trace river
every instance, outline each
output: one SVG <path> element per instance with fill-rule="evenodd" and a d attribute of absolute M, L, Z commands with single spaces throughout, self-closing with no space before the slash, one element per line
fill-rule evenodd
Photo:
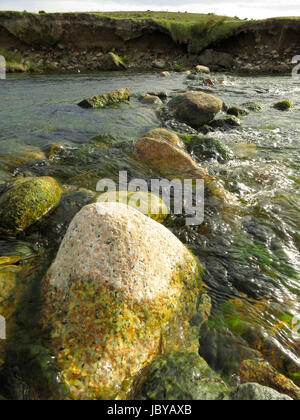
<path fill-rule="evenodd" d="M 232 152 L 232 159 L 222 164 L 214 159 L 201 162 L 211 174 L 222 179 L 239 203 L 238 210 L 224 218 L 207 206 L 205 223 L 200 227 L 187 227 L 180 223 L 174 225 L 173 232 L 191 248 L 205 266 L 204 280 L 213 303 L 213 313 L 208 323 L 200 331 L 200 353 L 214 369 L 229 377 L 236 372 L 241 361 L 259 352 L 280 370 L 300 384 L 300 337 L 297 333 L 297 317 L 300 312 L 300 81 L 287 76 L 238 76 L 217 74 L 213 76 L 221 82 L 211 91 L 229 104 L 241 105 L 247 102 L 259 103 L 262 107 L 261 112 L 252 112 L 242 120 L 242 125 L 225 131 L 217 130 L 211 135 L 226 144 Z M 0 179 L 7 180 L 17 174 L 52 175 L 66 188 L 77 187 L 95 190 L 96 181 L 103 176 L 117 178 L 118 170 L 126 169 L 135 176 L 139 172 L 128 156 L 126 144 L 144 134 L 147 130 L 161 126 L 160 117 L 151 106 L 141 104 L 137 95 L 153 91 L 167 91 L 170 95 L 187 90 L 189 85 L 197 89 L 197 82 L 188 80 L 184 73 L 172 73 L 170 78 L 163 78 L 157 73 L 112 73 L 65 75 L 9 75 L 6 81 L 0 81 L 0 159 L 7 154 L 13 156 L 26 145 L 41 148 L 51 144 L 62 144 L 67 151 L 63 158 L 49 164 L 41 163 L 8 171 L 0 165 Z M 85 110 L 76 105 L 81 99 L 122 87 L 128 87 L 133 95 L 130 105 L 123 104 L 102 110 Z M 12 242 L 36 247 L 38 242 L 45 246 L 43 231 L 21 236 Z M 91 137 L 101 135 L 111 145 L 97 153 L 88 153 Z M 280 112 L 271 107 L 275 102 L 288 98 L 296 105 L 290 112 Z M 0 255 L 7 255 L 13 239 L 2 237 L 0 241 Z M 53 253 L 58 249 L 55 242 Z M 193 322 L 197 329 L 196 316 Z"/>

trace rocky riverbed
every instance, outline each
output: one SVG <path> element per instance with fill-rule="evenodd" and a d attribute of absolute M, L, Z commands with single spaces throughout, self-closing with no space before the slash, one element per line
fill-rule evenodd
<path fill-rule="evenodd" d="M 187 74 L 169 71 L 168 78 L 154 72 L 112 72 L 78 75 L 10 75 L 1 85 L 3 125 L 0 141 L 0 313 L 6 320 L 7 340 L 0 340 L 0 395 L 7 399 L 91 399 L 282 400 L 299 399 L 300 346 L 296 318 L 300 311 L 299 222 L 299 81 L 280 76 L 242 77 L 210 72 L 203 65 Z M 189 226 L 186 222 L 188 207 L 181 215 L 161 199 L 152 195 L 151 182 L 162 178 L 172 180 L 192 179 L 204 181 L 205 207 L 203 223 Z M 127 198 L 122 188 L 115 201 L 99 202 L 98 182 L 105 177 L 117 182 L 125 170 L 129 181 L 139 179 L 145 183 L 147 191 L 132 192 Z"/>

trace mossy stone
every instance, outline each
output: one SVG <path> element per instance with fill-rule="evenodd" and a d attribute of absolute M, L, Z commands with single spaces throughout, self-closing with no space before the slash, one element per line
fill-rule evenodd
<path fill-rule="evenodd" d="M 10 188 L 1 195 L 0 200 L 0 227 L 9 232 L 16 233 L 19 231 L 23 231 L 33 224 L 58 204 L 61 194 L 61 189 L 55 179 L 48 177 L 41 177 L 39 178 L 26 178 L 15 181 Z"/>
<path fill-rule="evenodd" d="M 238 106 L 233 106 L 228 109 L 227 112 L 228 115 L 232 115 L 236 117 L 243 117 L 248 115 L 249 113 L 250 112 L 246 109 Z"/>
<path fill-rule="evenodd" d="M 262 110 L 262 106 L 259 104 L 252 102 L 248 102 L 241 105 L 243 106 L 243 107 L 248 109 L 250 111 L 254 112 L 258 112 Z"/>
<path fill-rule="evenodd" d="M 293 106 L 293 105 L 290 100 L 282 100 L 284 101 L 280 101 L 276 103 L 275 103 L 273 107 L 278 110 L 282 111 L 286 111 L 290 110 Z"/>
<path fill-rule="evenodd" d="M 130 99 L 130 93 L 128 89 L 124 88 L 100 95 L 89 98 L 84 100 L 77 105 L 83 108 L 92 108 L 97 109 L 101 108 L 122 102 L 128 103 Z"/>
<path fill-rule="evenodd" d="M 231 127 L 237 127 L 241 126 L 241 122 L 236 116 L 232 115 L 228 115 L 226 118 L 222 119 L 216 119 L 210 123 L 209 122 L 209 126 L 213 128 L 224 129 L 228 129 Z"/>
<path fill-rule="evenodd" d="M 232 157 L 232 153 L 228 147 L 221 141 L 217 139 L 211 137 L 201 136 L 185 135 L 181 135 L 181 138 L 186 145 L 187 151 L 192 154 L 196 156 L 199 160 L 215 159 L 220 162 L 224 162 L 228 160 Z"/>
<path fill-rule="evenodd" d="M 221 400 L 225 399 L 228 391 L 227 387 L 220 377 L 214 372 L 210 368 L 204 360 L 198 354 L 186 352 L 174 352 L 167 355 L 156 358 L 149 367 L 145 369 L 143 376 L 146 378 L 135 398 L 137 400 Z"/>

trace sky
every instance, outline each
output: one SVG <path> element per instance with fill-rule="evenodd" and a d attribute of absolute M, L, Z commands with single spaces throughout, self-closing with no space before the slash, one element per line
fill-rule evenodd
<path fill-rule="evenodd" d="M 64 12 L 87 11 L 118 11 L 122 10 L 127 11 L 156 10 L 189 12 L 202 13 L 213 13 L 231 16 L 237 16 L 241 18 L 262 18 L 282 16 L 300 16 L 300 0 L 294 0 L 213 0 L 186 0 L 186 2 L 179 0 L 124 0 L 120 1 L 114 0 L 14 0 L 0 0 L 0 10 L 13 10 L 33 12 L 37 12 L 41 10 L 48 12 Z"/>

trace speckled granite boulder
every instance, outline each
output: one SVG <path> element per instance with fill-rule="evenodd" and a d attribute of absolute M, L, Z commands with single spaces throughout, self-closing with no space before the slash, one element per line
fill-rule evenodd
<path fill-rule="evenodd" d="M 170 110 L 178 120 L 187 124 L 195 128 L 199 128 L 205 124 L 211 122 L 214 118 L 222 109 L 223 104 L 221 100 L 213 95 L 200 92 L 191 91 L 186 93 L 180 94 L 175 97 L 170 101 L 168 105 Z"/>
<path fill-rule="evenodd" d="M 194 351 L 198 346 L 188 322 L 195 312 L 201 285 L 201 266 L 197 260 L 171 232 L 161 225 L 132 208 L 120 203 L 99 203 L 84 207 L 72 221 L 55 260 L 44 279 L 42 295 L 44 300 L 43 325 L 51 331 L 52 352 L 57 358 L 61 381 L 69 387 L 71 399 L 103 399 L 126 398 L 135 375 L 159 354 L 177 349 L 184 345 Z"/>
<path fill-rule="evenodd" d="M 27 178 L 18 180 L 13 183 L 11 187 L 0 196 L 0 227 L 13 234 L 24 230 L 33 224 L 50 211 L 54 207 L 58 204 L 61 196 L 61 190 L 56 180 L 50 177 L 41 177 L 39 178 Z"/>
<path fill-rule="evenodd" d="M 135 398 L 137 400 L 221 400 L 225 399 L 228 392 L 227 386 L 198 354 L 185 352 L 175 352 L 165 356 L 161 356 L 154 360 L 150 366 L 145 370 L 144 375 L 146 378 L 142 383 L 141 387 Z"/>
<path fill-rule="evenodd" d="M 263 401 L 269 401 L 284 400 L 288 401 L 292 400 L 288 395 L 281 394 L 274 390 L 270 388 L 254 383 L 248 383 L 246 384 L 240 385 L 232 391 L 229 398 L 234 401 L 256 401 L 254 400 Z"/>

